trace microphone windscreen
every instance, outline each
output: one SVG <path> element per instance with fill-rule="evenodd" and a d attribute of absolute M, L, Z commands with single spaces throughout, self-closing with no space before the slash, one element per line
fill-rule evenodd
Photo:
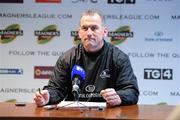
<path fill-rule="evenodd" d="M 80 66 L 78 65 L 74 65 L 73 69 L 72 67 L 71 76 L 71 80 L 74 80 L 75 77 L 78 77 L 80 80 L 84 81 L 86 76 L 85 70 Z"/>

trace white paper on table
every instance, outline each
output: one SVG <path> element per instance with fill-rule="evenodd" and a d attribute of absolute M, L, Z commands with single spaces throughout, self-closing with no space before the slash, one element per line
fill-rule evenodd
<path fill-rule="evenodd" d="M 79 102 L 75 101 L 62 101 L 56 106 L 60 108 L 61 107 L 75 107 L 73 108 L 78 107 L 97 107 L 100 108 L 98 107 L 105 108 L 106 106 L 106 102 L 92 102 L 78 101 Z"/>

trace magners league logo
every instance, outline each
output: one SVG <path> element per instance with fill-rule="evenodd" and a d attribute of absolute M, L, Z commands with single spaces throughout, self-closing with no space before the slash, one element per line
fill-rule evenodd
<path fill-rule="evenodd" d="M 108 33 L 108 37 L 111 37 L 110 40 L 111 43 L 115 45 L 121 44 L 123 42 L 129 37 L 133 37 L 133 32 L 131 32 L 131 30 L 129 26 L 123 26 L 118 28 L 114 31 L 109 31 Z"/>
<path fill-rule="evenodd" d="M 45 44 L 49 42 L 56 36 L 60 36 L 60 31 L 57 30 L 57 26 L 55 25 L 50 25 L 46 27 L 41 30 L 36 30 L 34 33 L 36 37 L 37 35 L 37 43 L 40 44 Z"/>
<path fill-rule="evenodd" d="M 20 29 L 20 25 L 18 24 L 14 24 L 10 25 L 3 30 L 0 30 L 0 43 L 5 44 L 12 42 L 14 40 L 16 40 L 14 39 L 18 36 L 22 36 L 23 35 L 23 31 L 21 30 Z"/>

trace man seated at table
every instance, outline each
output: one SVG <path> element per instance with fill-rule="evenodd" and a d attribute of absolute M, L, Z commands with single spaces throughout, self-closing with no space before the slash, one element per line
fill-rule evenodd
<path fill-rule="evenodd" d="M 128 56 L 117 47 L 105 41 L 103 38 L 107 36 L 108 32 L 107 28 L 104 25 L 104 20 L 103 16 L 99 11 L 93 10 L 86 10 L 82 15 L 80 19 L 80 25 L 78 33 L 81 40 L 81 43 L 65 52 L 64 54 L 59 57 L 56 64 L 52 75 L 47 86 L 44 86 L 43 90 L 35 93 L 34 99 L 37 106 L 42 106 L 50 104 L 56 104 L 63 100 L 71 101 L 74 100 L 74 96 L 72 93 L 72 88 L 71 71 L 75 65 L 81 66 L 84 70 L 86 74 L 85 80 L 82 81 L 79 86 L 80 90 L 78 96 L 79 94 L 78 100 L 83 101 L 106 102 L 109 106 L 128 105 L 132 105 L 138 103 L 139 91 L 136 76 L 134 75 L 132 67 Z"/>

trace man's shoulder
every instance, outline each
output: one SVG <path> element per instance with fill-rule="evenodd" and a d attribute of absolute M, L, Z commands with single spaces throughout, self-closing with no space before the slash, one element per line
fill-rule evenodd
<path fill-rule="evenodd" d="M 115 57 L 119 56 L 120 57 L 124 57 L 122 58 L 126 57 L 124 58 L 128 57 L 127 54 L 118 47 L 108 42 L 106 42 L 109 49 L 109 53 L 110 51 Z"/>
<path fill-rule="evenodd" d="M 79 45 L 76 45 L 70 48 L 64 52 L 64 55 L 75 54 L 75 53 L 80 51 L 82 49 L 82 45 L 81 44 L 77 44 Z"/>
<path fill-rule="evenodd" d="M 70 61 L 75 59 L 76 57 L 76 59 L 79 58 L 79 57 L 81 53 L 82 45 L 80 44 L 77 45 L 72 47 L 65 51 L 60 57 L 60 59 L 63 59 L 65 61 Z"/>

